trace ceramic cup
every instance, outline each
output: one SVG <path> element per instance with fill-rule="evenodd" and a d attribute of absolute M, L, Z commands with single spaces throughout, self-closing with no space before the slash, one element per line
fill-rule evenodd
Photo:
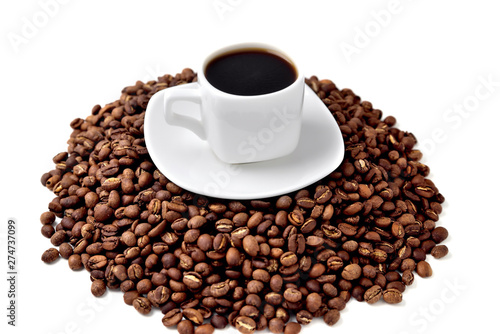
<path fill-rule="evenodd" d="M 301 129 L 301 121 L 305 84 L 303 75 L 289 56 L 280 50 L 272 46 L 259 43 L 245 43 L 225 47 L 214 52 L 207 57 L 197 72 L 197 82 L 182 85 L 166 89 L 164 93 L 164 118 L 169 124 L 183 127 L 192 131 L 201 139 L 206 141 L 217 157 L 224 162 L 229 164 L 248 163 L 269 160 L 285 156 L 293 152 L 298 145 Z M 214 87 L 206 78 L 206 68 L 210 61 L 222 55 L 253 49 L 263 49 L 285 59 L 292 64 L 296 71 L 296 79 L 292 84 L 280 90 L 265 94 L 257 95 L 236 95 L 224 92 Z M 182 105 L 179 101 L 194 103 L 199 106 L 199 114 L 193 115 L 183 111 Z"/>

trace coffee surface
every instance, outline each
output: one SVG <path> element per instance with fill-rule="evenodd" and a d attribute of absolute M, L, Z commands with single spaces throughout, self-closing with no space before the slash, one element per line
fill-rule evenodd
<path fill-rule="evenodd" d="M 250 49 L 222 55 L 210 61 L 207 66 L 205 72 L 207 79 L 214 87 L 222 91 L 230 94 L 247 96 L 267 94 L 278 91 L 287 87 L 293 83 L 297 77 L 297 72 L 293 65 L 285 59 L 277 55 L 265 50 L 255 49 Z"/>

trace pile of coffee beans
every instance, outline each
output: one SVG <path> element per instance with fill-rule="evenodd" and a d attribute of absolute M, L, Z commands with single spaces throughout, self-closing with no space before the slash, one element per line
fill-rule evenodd
<path fill-rule="evenodd" d="M 48 264 L 63 256 L 72 270 L 84 268 L 90 272 L 92 295 L 101 296 L 109 289 L 123 291 L 123 301 L 145 315 L 158 308 L 163 314 L 162 323 L 168 327 L 176 327 L 179 333 L 209 333 L 229 325 L 246 334 L 267 328 L 273 333 L 297 333 L 315 317 L 322 317 L 327 325 L 334 325 L 350 298 L 372 304 L 383 301 L 390 304 L 401 303 L 406 287 L 414 282 L 414 273 L 422 277 L 432 276 L 432 270 L 426 259 L 429 254 L 440 259 L 448 253 L 447 247 L 439 244 L 448 237 L 447 229 L 436 224 L 442 211 L 443 195 L 428 177 L 430 168 L 419 161 L 423 154 L 415 148 L 416 140 L 412 134 L 395 128 L 396 119 L 390 116 L 382 118 L 382 112 L 347 89 L 338 89 L 332 81 L 311 77 L 305 81 L 326 105 L 339 125 L 345 142 L 345 158 L 340 167 L 328 176 L 307 188 L 275 198 L 238 201 L 209 198 L 186 191 L 168 180 L 153 164 L 144 141 L 144 118 L 146 107 L 151 96 L 162 89 L 195 81 L 197 76 L 191 69 L 186 69 L 174 76 L 166 75 L 148 83 L 139 82 L 123 89 L 120 99 L 103 107 L 96 105 L 86 119 L 76 119 L 70 123 L 73 131 L 68 142 L 68 150 L 54 156 L 55 169 L 42 176 L 41 183 L 56 195 L 40 218 L 42 225 L 41 232 L 56 248 L 50 248 L 41 257 Z"/>

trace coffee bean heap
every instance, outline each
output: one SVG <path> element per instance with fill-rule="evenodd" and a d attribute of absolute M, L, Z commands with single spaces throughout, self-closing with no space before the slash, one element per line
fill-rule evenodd
<path fill-rule="evenodd" d="M 305 81 L 323 101 L 339 124 L 345 143 L 345 157 L 341 166 L 319 182 L 293 193 L 274 198 L 243 201 L 220 200 L 191 193 L 170 182 L 153 164 L 145 146 L 143 131 L 145 110 L 151 96 L 159 90 L 197 80 L 194 72 L 187 68 L 175 76 L 165 75 L 157 81 L 139 82 L 123 90 L 120 99 L 103 107 L 97 105 L 85 120 L 79 118 L 72 121 L 68 150 L 54 156 L 55 169 L 43 175 L 40 182 L 56 195 L 41 216 L 42 233 L 57 248 L 49 248 L 41 258 L 47 264 L 63 256 L 72 270 L 84 268 L 90 272 L 92 295 L 101 296 L 108 289 L 121 289 L 125 302 L 144 315 L 158 307 L 164 315 L 162 321 L 166 327 L 176 326 L 180 333 L 211 333 L 228 325 L 234 326 L 243 334 L 267 328 L 274 333 L 297 333 L 315 317 L 322 317 L 329 326 L 339 321 L 340 312 L 351 298 L 373 304 L 381 299 L 390 304 L 401 303 L 406 287 L 412 284 L 415 272 L 422 277 L 431 276 L 432 270 L 426 259 L 428 253 L 439 259 L 448 253 L 447 247 L 439 244 L 448 237 L 447 229 L 436 226 L 444 198 L 428 176 L 430 168 L 419 162 L 423 154 L 414 148 L 416 140 L 412 134 L 395 128 L 396 118 L 389 116 L 382 120 L 382 112 L 347 89 L 339 90 L 332 81 L 311 77 Z"/>

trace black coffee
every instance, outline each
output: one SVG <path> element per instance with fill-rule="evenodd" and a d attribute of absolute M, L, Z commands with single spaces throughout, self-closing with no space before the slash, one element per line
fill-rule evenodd
<path fill-rule="evenodd" d="M 230 94 L 248 96 L 266 94 L 281 90 L 292 84 L 297 79 L 297 72 L 294 66 L 287 60 L 265 49 L 245 49 L 221 55 L 209 62 L 206 67 L 205 75 L 209 82 L 215 87 L 220 90 Z"/>

